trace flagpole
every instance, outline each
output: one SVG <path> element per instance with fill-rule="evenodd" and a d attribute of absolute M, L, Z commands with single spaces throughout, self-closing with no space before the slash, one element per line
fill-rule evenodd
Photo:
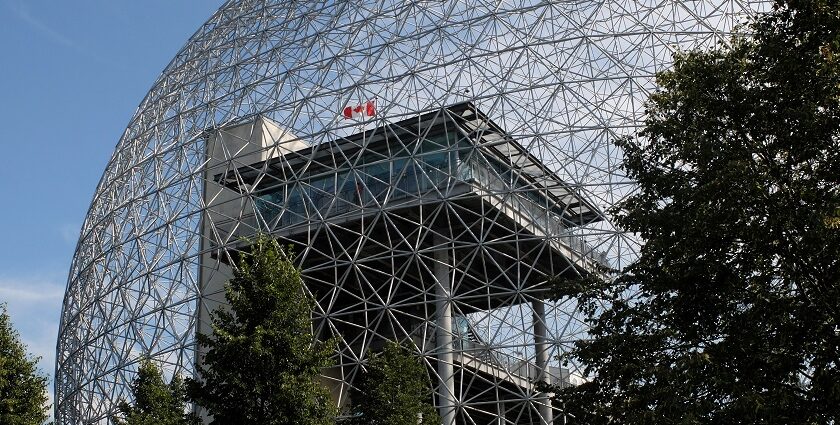
<path fill-rule="evenodd" d="M 363 149 L 366 149 L 368 136 L 365 129 L 367 117 L 372 117 L 376 114 L 375 100 L 377 99 L 375 96 L 374 100 L 369 100 L 364 103 L 361 102 L 354 107 L 346 106 L 342 109 L 342 115 L 344 119 L 357 119 L 357 133 L 362 133 L 362 143 Z M 364 179 L 360 177 L 359 170 L 356 170 L 355 182 L 356 194 L 359 201 L 360 213 L 360 235 L 363 236 L 365 232 L 364 227 L 364 204 L 363 193 L 367 188 Z"/>

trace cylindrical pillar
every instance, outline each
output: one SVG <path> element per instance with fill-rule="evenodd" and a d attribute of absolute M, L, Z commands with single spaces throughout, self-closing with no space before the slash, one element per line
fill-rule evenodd
<path fill-rule="evenodd" d="M 499 397 L 499 392 L 497 389 L 496 393 L 497 397 L 497 414 L 496 425 L 505 425 L 505 418 L 506 410 L 505 401 Z"/>
<path fill-rule="evenodd" d="M 452 327 L 453 323 L 451 297 L 451 268 L 450 247 L 448 242 L 440 236 L 435 236 L 434 243 L 436 247 L 435 253 L 434 272 L 436 283 L 436 319 L 437 367 L 439 378 L 439 412 L 443 425 L 455 425 L 455 409 L 456 405 L 454 380 Z"/>
<path fill-rule="evenodd" d="M 538 373 L 537 381 L 550 383 L 549 368 L 549 347 L 547 334 L 544 302 L 541 300 L 536 300 L 532 303 L 533 315 L 533 323 L 535 347 L 535 362 L 537 367 Z M 547 393 L 541 393 L 537 399 L 540 416 L 542 425 L 549 425 L 553 424 L 553 410 L 551 406 L 551 395 Z"/>

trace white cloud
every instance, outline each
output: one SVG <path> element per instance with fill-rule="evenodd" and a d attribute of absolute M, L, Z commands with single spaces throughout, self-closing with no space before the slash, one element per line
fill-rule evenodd
<path fill-rule="evenodd" d="M 48 283 L 46 284 L 40 284 L 31 282 L 10 280 L 0 278 L 0 299 L 10 304 L 23 303 L 29 303 L 43 301 L 48 302 L 61 299 L 64 292 L 64 285 L 60 286 Z"/>
<path fill-rule="evenodd" d="M 36 276 L 16 277 L 0 276 L 0 303 L 6 303 L 9 314 L 22 339 L 35 355 L 42 356 L 45 360 L 53 358 L 64 288 L 61 278 Z"/>
<path fill-rule="evenodd" d="M 40 369 L 49 376 L 50 380 L 48 390 L 50 403 L 53 399 L 53 386 L 52 381 L 55 368 L 55 349 L 64 290 L 64 278 L 58 275 L 30 276 L 0 276 L 0 303 L 6 303 L 8 312 L 15 328 L 19 333 L 22 341 L 26 344 L 28 353 L 41 358 L 39 365 Z"/>

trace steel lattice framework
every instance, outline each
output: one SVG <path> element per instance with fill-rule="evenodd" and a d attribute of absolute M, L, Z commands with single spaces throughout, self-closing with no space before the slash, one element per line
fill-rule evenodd
<path fill-rule="evenodd" d="M 232 253 L 243 246 L 240 237 L 263 232 L 296 245 L 297 259 L 316 304 L 314 321 L 319 337 L 339 336 L 341 344 L 325 377 L 338 403 L 346 407 L 348 390 L 370 351 L 389 339 L 409 343 L 426 359 L 445 423 L 543 423 L 563 413 L 532 386 L 537 379 L 568 385 L 582 378 L 573 365 L 562 369 L 556 358 L 586 333 L 585 327 L 572 313 L 574 304 L 546 302 L 546 280 L 555 275 L 607 272 L 620 268 L 637 256 L 639 241 L 615 228 L 602 212 L 634 190 L 620 169 L 622 155 L 610 141 L 636 130 L 655 73 L 669 65 L 673 51 L 725 41 L 730 30 L 763 5 L 746 1 L 530 1 L 442 0 L 314 1 L 232 0 L 225 3 L 189 40 L 150 90 L 123 134 L 94 195 L 70 270 L 57 346 L 55 417 L 59 424 L 104 423 L 120 399 L 127 399 L 139 358 L 152 356 L 172 374 L 192 375 L 196 365 L 195 332 L 207 330 L 207 312 L 221 303 L 220 286 L 229 276 Z M 374 115 L 345 120 L 342 108 L 371 102 Z"/>

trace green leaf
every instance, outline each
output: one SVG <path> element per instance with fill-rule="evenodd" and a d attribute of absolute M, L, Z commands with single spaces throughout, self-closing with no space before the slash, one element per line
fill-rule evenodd
<path fill-rule="evenodd" d="M 47 377 L 39 372 L 37 366 L 39 359 L 27 354 L 25 345 L 21 342 L 18 334 L 12 326 L 11 320 L 7 312 L 5 304 L 0 304 L 0 424 L 17 425 L 40 425 L 48 418 Z"/>
<path fill-rule="evenodd" d="M 624 152 L 626 173 L 638 181 L 638 189 L 612 211 L 620 227 L 646 239 L 639 258 L 612 281 L 599 283 L 592 278 L 553 281 L 556 298 L 578 298 L 580 311 L 591 326 L 591 339 L 578 342 L 569 357 L 589 371 L 589 383 L 557 390 L 557 398 L 580 423 L 658 423 L 673 424 L 750 423 L 811 424 L 840 422 L 840 331 L 840 235 L 835 226 L 840 208 L 840 131 L 840 1 L 777 1 L 770 11 L 750 22 L 731 42 L 710 49 L 676 53 L 673 68 L 657 74 L 658 89 L 647 99 L 645 127 L 636 135 L 615 141 Z"/>
<path fill-rule="evenodd" d="M 188 380 L 188 393 L 191 400 L 208 410 L 214 424 L 249 423 L 271 425 L 325 425 L 334 423 L 336 410 L 327 390 L 319 380 L 321 370 L 330 365 L 333 342 L 319 342 L 312 336 L 310 315 L 313 303 L 306 295 L 300 272 L 291 262 L 289 251 L 280 247 L 276 241 L 264 235 L 250 242 L 250 252 L 242 255 L 234 271 L 234 278 L 226 284 L 227 309 L 217 310 L 211 315 L 213 334 L 198 336 L 199 345 L 206 349 L 198 380 Z"/>

